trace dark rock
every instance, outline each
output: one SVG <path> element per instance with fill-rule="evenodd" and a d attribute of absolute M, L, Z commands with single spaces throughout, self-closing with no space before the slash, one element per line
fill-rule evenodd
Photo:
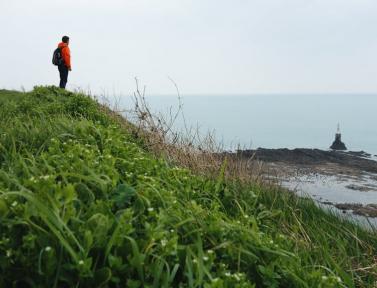
<path fill-rule="evenodd" d="M 337 208 L 341 210 L 342 210 L 343 213 L 348 210 L 352 210 L 353 214 L 358 215 L 370 217 L 377 217 L 377 204 L 370 204 L 364 205 L 356 203 L 345 203 L 343 204 L 339 204 L 333 205 Z"/>
<path fill-rule="evenodd" d="M 348 151 L 347 153 L 351 155 L 360 157 L 371 158 L 372 155 L 364 151 Z"/>
<path fill-rule="evenodd" d="M 363 207 L 363 205 L 358 203 L 344 203 L 340 204 L 335 204 L 334 206 L 339 209 L 342 210 L 354 210 L 359 209 Z"/>
<path fill-rule="evenodd" d="M 297 148 L 292 150 L 284 148 L 282 149 L 271 149 L 259 148 L 255 150 L 239 150 L 234 153 L 223 153 L 230 157 L 239 157 L 247 159 L 253 159 L 264 162 L 271 163 L 282 163 L 299 166 L 300 165 L 311 167 L 312 166 L 334 164 L 344 168 L 351 168 L 360 171 L 375 173 L 377 173 L 377 161 L 365 158 L 366 154 L 359 152 L 345 152 L 332 150 L 328 151 L 317 149 Z"/>
<path fill-rule="evenodd" d="M 352 184 L 348 184 L 350 185 L 344 186 L 347 188 L 353 190 L 364 192 L 366 192 L 374 190 L 372 187 L 363 186 Z"/>
<path fill-rule="evenodd" d="M 320 203 L 323 203 L 321 204 L 328 205 L 333 205 L 333 202 L 328 201 L 324 201 Z"/>

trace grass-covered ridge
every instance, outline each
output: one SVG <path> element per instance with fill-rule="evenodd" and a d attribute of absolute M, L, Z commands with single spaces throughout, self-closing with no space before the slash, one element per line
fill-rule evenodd
<path fill-rule="evenodd" d="M 224 167 L 220 167 L 217 179 L 194 175 L 189 171 L 157 158 L 143 149 L 142 140 L 134 138 L 133 134 L 101 108 L 95 101 L 84 95 L 71 93 L 52 87 L 38 87 L 31 92 L 22 94 L 0 90 L 0 287 L 375 287 L 377 279 L 376 255 L 377 243 L 376 236 L 317 208 L 312 201 L 301 199 L 280 190 L 223 179 Z"/>

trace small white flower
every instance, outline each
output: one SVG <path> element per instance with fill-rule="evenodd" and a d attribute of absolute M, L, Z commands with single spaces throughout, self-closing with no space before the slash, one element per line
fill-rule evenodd
<path fill-rule="evenodd" d="M 209 257 L 207 256 L 203 256 L 203 260 L 206 261 L 210 260 L 209 259 Z"/>
<path fill-rule="evenodd" d="M 19 204 L 17 203 L 19 202 L 15 201 L 10 205 L 13 207 L 17 206 Z"/>
<path fill-rule="evenodd" d="M 52 248 L 49 246 L 48 245 L 45 249 L 46 253 L 47 252 L 51 251 Z"/>
<path fill-rule="evenodd" d="M 147 210 L 150 212 L 154 211 L 154 208 L 153 207 L 149 207 Z"/>
<path fill-rule="evenodd" d="M 239 274 L 234 274 L 233 277 L 237 280 L 235 281 L 240 281 L 241 280 L 239 276 L 237 275 Z"/>
<path fill-rule="evenodd" d="M 82 266 L 83 264 L 84 266 L 84 261 L 82 260 L 81 260 L 77 263 Z"/>
<path fill-rule="evenodd" d="M 210 249 L 208 250 L 207 251 L 208 254 L 213 254 L 214 252 L 214 251 Z"/>
<path fill-rule="evenodd" d="M 173 229 L 171 229 L 170 232 L 173 233 L 176 231 Z"/>

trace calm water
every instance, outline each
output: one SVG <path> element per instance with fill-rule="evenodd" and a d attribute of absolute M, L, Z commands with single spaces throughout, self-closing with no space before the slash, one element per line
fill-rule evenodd
<path fill-rule="evenodd" d="M 349 150 L 357 151 L 362 150 L 377 155 L 377 95 L 217 95 L 182 95 L 184 115 L 189 126 L 195 126 L 199 125 L 201 132 L 215 131 L 218 140 L 223 142 L 227 149 L 233 149 L 239 144 L 244 147 L 253 148 L 261 147 L 268 148 L 314 148 L 327 149 L 332 143 L 338 122 L 340 123 L 343 141 Z M 173 96 L 151 96 L 145 97 L 154 111 L 166 113 L 170 107 L 174 109 L 178 107 L 178 98 Z M 181 129 L 184 123 L 181 116 L 176 122 L 176 129 Z M 122 99 L 122 106 L 131 106 L 130 99 Z"/>

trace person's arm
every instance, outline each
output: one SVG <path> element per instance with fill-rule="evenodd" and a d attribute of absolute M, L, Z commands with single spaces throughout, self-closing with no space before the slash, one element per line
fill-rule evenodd
<path fill-rule="evenodd" d="M 70 50 L 68 46 L 62 49 L 62 54 L 64 61 L 65 65 L 67 66 L 70 71 L 71 69 L 71 63 Z"/>

